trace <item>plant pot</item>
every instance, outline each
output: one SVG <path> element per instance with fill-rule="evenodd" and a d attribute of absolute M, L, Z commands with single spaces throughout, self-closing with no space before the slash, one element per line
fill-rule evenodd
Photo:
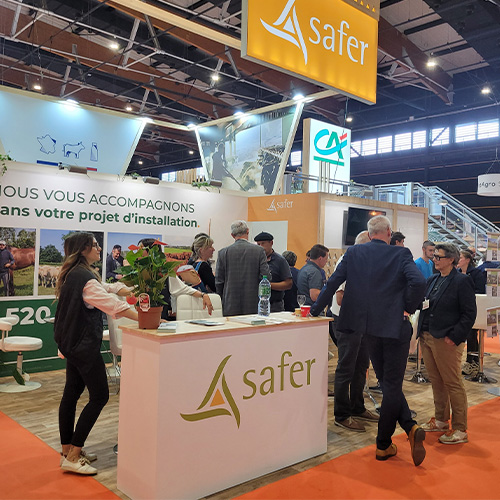
<path fill-rule="evenodd" d="M 141 311 L 143 310 L 138 309 L 138 324 L 140 329 L 157 329 L 160 323 L 163 306 L 157 307 L 151 307 L 147 312 Z"/>

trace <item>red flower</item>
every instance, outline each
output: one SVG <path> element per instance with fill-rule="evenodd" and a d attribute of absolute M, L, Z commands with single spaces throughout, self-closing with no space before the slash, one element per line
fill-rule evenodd
<path fill-rule="evenodd" d="M 141 248 L 135 245 L 131 245 L 127 248 L 132 251 L 136 251 L 140 249 Z"/>

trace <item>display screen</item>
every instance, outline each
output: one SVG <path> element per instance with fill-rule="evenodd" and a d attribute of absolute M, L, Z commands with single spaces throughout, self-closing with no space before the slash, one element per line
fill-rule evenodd
<path fill-rule="evenodd" d="M 367 222 L 373 217 L 379 215 L 386 215 L 387 212 L 368 209 L 349 207 L 345 224 L 345 228 L 344 245 L 348 246 L 350 245 L 354 245 L 356 237 L 360 232 L 367 230 Z"/>

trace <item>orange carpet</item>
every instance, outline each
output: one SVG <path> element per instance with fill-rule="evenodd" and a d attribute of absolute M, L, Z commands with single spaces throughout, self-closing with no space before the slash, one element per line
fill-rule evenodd
<path fill-rule="evenodd" d="M 237 498 L 242 499 L 366 499 L 377 500 L 388 499 L 481 500 L 500 499 L 500 436 L 498 425 L 500 410 L 500 398 L 496 398 L 469 409 L 469 443 L 457 445 L 443 445 L 438 442 L 439 433 L 426 433 L 427 456 L 422 465 L 416 468 L 412 463 L 406 435 L 399 435 L 394 440 L 398 447 L 398 455 L 384 462 L 375 461 L 375 446 L 370 446 L 332 460 L 301 473 L 268 485 Z"/>
<path fill-rule="evenodd" d="M 5 500 L 49 500 L 120 499 L 116 495 L 93 478 L 62 472 L 59 466 L 59 453 L 51 448 L 41 440 L 8 417 L 0 412 L 0 461 L 1 465 L 0 480 L 0 499 Z"/>
<path fill-rule="evenodd" d="M 500 342 L 499 337 L 491 338 L 487 338 L 485 335 L 484 342 L 484 351 L 487 352 L 491 353 L 500 354 Z"/>

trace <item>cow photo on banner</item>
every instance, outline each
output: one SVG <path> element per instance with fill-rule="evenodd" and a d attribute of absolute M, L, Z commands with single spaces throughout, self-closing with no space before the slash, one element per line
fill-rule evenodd
<path fill-rule="evenodd" d="M 55 295 L 55 288 L 57 279 L 63 262 L 64 254 L 64 243 L 67 237 L 76 232 L 69 230 L 45 229 L 40 229 L 40 247 L 38 273 L 38 295 Z M 100 247 L 103 247 L 103 232 L 92 231 Z M 93 265 L 98 270 L 101 277 L 103 264 L 102 259 Z"/>
<path fill-rule="evenodd" d="M 0 296 L 33 296 L 36 234 L 36 230 L 31 228 L 0 227 L 0 241 L 6 244 L 0 244 L 1 267 L 0 265 L 1 283 Z"/>

